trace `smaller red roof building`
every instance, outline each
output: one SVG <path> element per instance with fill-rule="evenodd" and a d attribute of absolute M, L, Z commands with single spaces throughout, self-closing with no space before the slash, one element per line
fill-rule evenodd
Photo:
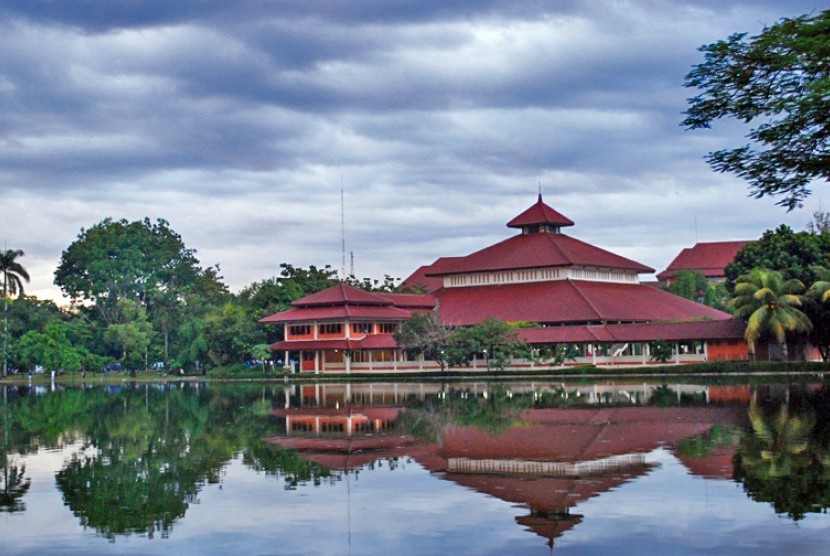
<path fill-rule="evenodd" d="M 697 271 L 712 282 L 719 282 L 725 280 L 725 267 L 732 262 L 742 247 L 752 242 L 750 241 L 728 241 L 724 242 L 717 242 L 697 243 L 693 247 L 683 249 L 674 259 L 665 270 L 656 276 L 661 283 L 669 283 L 676 273 L 685 270 Z"/>

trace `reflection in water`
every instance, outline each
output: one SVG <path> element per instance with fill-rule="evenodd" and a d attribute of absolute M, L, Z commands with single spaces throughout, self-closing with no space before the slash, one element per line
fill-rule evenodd
<path fill-rule="evenodd" d="M 522 528 L 543 537 L 552 548 L 554 540 L 589 519 L 583 504 L 654 472 L 656 464 L 646 456 L 658 449 L 669 449 L 693 476 L 722 480 L 738 479 L 752 500 L 772 504 L 776 511 L 796 519 L 830 507 L 828 433 L 830 394 L 826 388 L 618 384 L 356 384 L 306 385 L 258 384 L 228 386 L 172 383 L 163 385 L 124 385 L 119 387 L 60 390 L 39 395 L 26 389 L 8 389 L 2 402 L 2 512 L 24 512 L 32 481 L 20 459 L 42 448 L 72 447 L 73 451 L 54 478 L 64 503 L 82 526 L 110 539 L 129 534 L 167 538 L 210 483 L 222 483 L 226 465 L 237 457 L 245 467 L 281 481 L 287 491 L 301 491 L 307 487 L 344 484 L 350 490 L 352 477 L 381 468 L 393 470 L 403 462 L 415 462 L 436 478 L 520 508 L 513 517 Z"/>
<path fill-rule="evenodd" d="M 305 460 L 346 472 L 356 471 L 371 462 L 409 456 L 439 478 L 525 508 L 528 514 L 516 516 L 517 523 L 546 538 L 549 544 L 583 519 L 572 508 L 650 471 L 654 466 L 646 462 L 645 454 L 663 446 L 676 446 L 693 465 L 711 470 L 719 467 L 708 463 L 713 448 L 734 447 L 734 442 L 710 441 L 711 430 L 736 431 L 746 421 L 742 405 L 706 406 L 707 391 L 698 387 L 611 386 L 567 387 L 563 385 L 436 386 L 426 393 L 423 387 L 396 387 L 390 400 L 387 389 L 375 386 L 368 392 L 358 385 L 343 390 L 321 386 L 300 388 L 296 407 L 274 409 L 274 414 L 285 419 L 285 433 L 268 437 L 269 443 L 298 450 Z M 720 474 L 731 474 L 731 466 L 719 466 Z M 688 438 L 698 438 L 689 445 L 682 444 Z M 716 453 L 716 462 L 721 463 L 722 453 Z M 723 399 L 735 394 L 717 393 Z M 696 452 L 690 448 L 695 442 L 700 446 Z M 381 406 L 367 405 L 381 400 Z M 356 399 L 360 405 L 348 405 Z"/>
<path fill-rule="evenodd" d="M 735 460 L 735 479 L 742 483 L 746 492 L 753 500 L 771 503 L 777 513 L 785 514 L 795 520 L 803 519 L 809 512 L 823 512 L 830 507 L 830 391 L 826 388 L 767 388 L 759 389 L 752 398 L 748 411 L 752 430 L 743 436 Z"/>

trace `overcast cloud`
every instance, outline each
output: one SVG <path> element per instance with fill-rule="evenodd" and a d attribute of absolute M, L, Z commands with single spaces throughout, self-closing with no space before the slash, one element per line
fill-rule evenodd
<path fill-rule="evenodd" d="M 90 1 L 6 0 L 0 7 L 0 237 L 8 248 L 23 249 L 32 281 L 27 292 L 44 298 L 59 295 L 52 278 L 62 252 L 81 232 L 106 218 L 165 218 L 206 267 L 218 264 L 233 291 L 276 274 L 279 263 L 341 267 L 340 180 L 345 190 L 346 246 L 358 277 L 404 276 L 440 256 L 464 255 L 512 234 L 503 224 L 534 202 L 540 184 L 546 202 L 576 222 L 569 234 L 662 271 L 679 250 L 700 241 L 752 239 L 783 222 L 803 230 L 815 210 L 828 207 L 825 183 L 818 185 L 803 209 L 787 213 L 771 199 L 749 199 L 745 181 L 712 172 L 702 158 L 708 151 L 740 144 L 745 129 L 728 122 L 707 131 L 686 131 L 678 125 L 692 91 L 683 87 L 684 75 L 703 58 L 696 48 L 740 31 L 756 34 L 780 18 L 821 11 L 827 3 L 803 0 L 645 0 L 335 1 L 105 0 Z"/>

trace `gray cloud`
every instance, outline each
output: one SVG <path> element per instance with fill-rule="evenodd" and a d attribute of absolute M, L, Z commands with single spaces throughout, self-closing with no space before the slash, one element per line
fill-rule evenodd
<path fill-rule="evenodd" d="M 346 189 L 347 242 L 359 275 L 404 275 L 439 256 L 463 254 L 511 234 L 503 224 L 533 201 L 540 183 L 549 202 L 577 222 L 572 234 L 661 270 L 679 250 L 695 241 L 694 221 L 701 241 L 752 238 L 784 221 L 802 229 L 822 199 L 821 185 L 804 211 L 786 214 L 771 201 L 747 199 L 745 184 L 733 177 L 713 174 L 701 159 L 706 152 L 741 141 L 742 127 L 725 123 L 708 132 L 687 132 L 679 126 L 689 91 L 682 86 L 685 73 L 701 60 L 696 48 L 740 30 L 755 33 L 779 18 L 823 9 L 816 1 L 710 1 L 555 2 L 502 0 L 467 2 L 216 2 L 9 1 L 0 6 L 0 197 L 4 211 L 0 234 L 10 247 L 25 249 L 34 294 L 53 295 L 52 274 L 61 252 L 81 231 L 104 218 L 166 218 L 205 265 L 219 264 L 234 290 L 273 274 L 280 262 L 340 266 L 340 182 Z"/>

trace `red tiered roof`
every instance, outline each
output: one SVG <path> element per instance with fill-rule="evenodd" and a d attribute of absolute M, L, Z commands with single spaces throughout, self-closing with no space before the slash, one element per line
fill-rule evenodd
<path fill-rule="evenodd" d="M 334 305 L 365 305 L 388 306 L 392 305 L 392 301 L 372 292 L 370 292 L 342 283 L 338 284 L 307 296 L 292 303 L 295 307 L 304 307 Z"/>
<path fill-rule="evenodd" d="M 725 320 L 732 318 L 728 314 L 657 289 L 642 285 L 569 280 L 504 285 L 445 288 L 434 292 L 439 304 L 442 323 L 450 325 L 472 325 L 490 317 L 509 322 L 566 323 L 589 323 L 644 322 L 701 319 Z"/>
<path fill-rule="evenodd" d="M 440 257 L 429 265 L 424 265 L 420 267 L 401 283 L 398 289 L 402 290 L 407 288 L 422 289 L 427 292 L 431 292 L 443 286 L 443 279 L 438 276 L 443 268 L 448 264 L 453 263 L 464 257 Z"/>
<path fill-rule="evenodd" d="M 278 323 L 323 320 L 349 320 L 400 321 L 409 318 L 414 310 L 431 310 L 435 304 L 434 298 L 427 295 L 377 293 L 366 291 L 341 283 L 305 297 L 292 303 L 293 307 L 279 313 L 260 319 L 260 323 Z"/>
<path fill-rule="evenodd" d="M 696 243 L 693 247 L 683 249 L 675 258 L 664 271 L 657 275 L 657 279 L 664 280 L 672 278 L 678 272 L 685 270 L 693 270 L 701 273 L 706 277 L 719 277 L 724 276 L 725 266 L 732 262 L 740 249 L 752 241 L 729 241 L 721 242 Z"/>
<path fill-rule="evenodd" d="M 549 267 L 581 266 L 599 268 L 631 270 L 641 273 L 652 273 L 654 269 L 563 234 L 540 233 L 514 236 L 503 241 L 475 252 L 465 257 L 459 257 L 447 262 L 436 269 L 426 270 L 426 276 L 437 276 L 478 272 Z"/>
<path fill-rule="evenodd" d="M 559 213 L 543 202 L 541 193 L 540 192 L 537 202 L 515 218 L 508 222 L 507 226 L 514 228 L 522 228 L 526 226 L 541 225 L 549 224 L 558 227 L 573 226 L 574 222 L 563 215 Z"/>

